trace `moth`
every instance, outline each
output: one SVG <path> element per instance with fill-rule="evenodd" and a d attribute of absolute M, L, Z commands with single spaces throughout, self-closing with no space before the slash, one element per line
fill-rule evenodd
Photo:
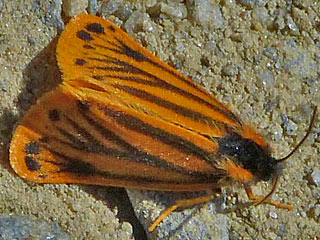
<path fill-rule="evenodd" d="M 72 19 L 60 36 L 57 47 L 57 59 L 63 80 L 56 88 L 45 94 L 29 110 L 15 129 L 10 146 L 10 163 L 16 173 L 27 180 L 42 183 L 68 183 L 89 184 L 164 191 L 190 191 L 217 190 L 237 182 L 242 184 L 253 204 L 267 203 L 281 208 L 292 209 L 291 205 L 282 204 L 268 199 L 275 190 L 283 161 L 291 156 L 311 132 L 312 124 L 303 140 L 287 157 L 278 160 L 273 157 L 266 141 L 252 126 L 245 123 L 225 105 L 220 102 L 200 86 L 167 64 L 161 61 L 122 30 L 107 20 L 91 15 L 81 14 Z M 186 207 L 213 199 L 212 195 L 198 198 L 179 201 L 161 215 L 149 229 L 151 231 L 169 214 L 179 207 Z M 264 196 L 256 196 L 249 187 L 260 181 L 273 180 L 273 189 Z M 315 109 L 312 121 L 313 124 L 316 114 Z"/>

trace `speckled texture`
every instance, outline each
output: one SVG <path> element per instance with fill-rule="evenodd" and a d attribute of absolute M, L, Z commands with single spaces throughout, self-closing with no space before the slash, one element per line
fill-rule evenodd
<path fill-rule="evenodd" d="M 64 240 L 72 240 L 65 233 L 61 231 L 58 225 L 54 223 L 49 223 L 35 219 L 31 216 L 9 215 L 3 214 L 5 215 L 0 215 L 0 232 L 1 240 L 11 240 L 15 239 L 16 240 L 29 239 L 46 240 L 50 239 L 55 240 L 55 239 Z"/>
<path fill-rule="evenodd" d="M 201 7 L 204 1 L 187 1 L 186 6 L 182 3 L 165 1 L 159 7 L 156 1 L 126 1 L 108 1 L 118 5 L 111 7 L 105 2 L 101 4 L 102 15 L 108 14 L 108 18 L 119 25 L 123 24 L 134 37 L 163 60 L 172 64 L 202 84 L 226 104 L 231 104 L 233 110 L 240 115 L 244 121 L 252 123 L 265 135 L 273 149 L 274 155 L 280 157 L 286 155 L 302 137 L 308 125 L 313 106 L 320 105 L 319 80 L 320 53 L 319 14 L 319 2 L 309 0 L 289 2 L 275 0 L 267 1 L 221 1 L 202 15 Z M 8 163 L 7 147 L 14 124 L 36 99 L 60 81 L 54 57 L 55 39 L 58 30 L 64 26 L 60 17 L 61 1 L 28 1 L 0 1 L 0 124 L 1 148 L 0 213 L 15 213 L 25 215 L 31 215 L 43 220 L 57 222 L 73 239 L 106 239 L 115 236 L 119 239 L 131 239 L 132 230 L 126 222 L 119 222 L 116 216 L 115 204 L 108 204 L 110 195 L 104 187 L 88 187 L 73 185 L 42 185 L 26 182 L 13 174 Z M 313 239 L 320 234 L 319 209 L 320 189 L 312 180 L 313 171 L 320 168 L 319 153 L 319 118 L 316 119 L 314 132 L 300 151 L 288 161 L 274 199 L 292 203 L 296 207 L 291 212 L 264 205 L 247 209 L 229 214 L 221 215 L 222 221 L 229 228 L 228 235 L 229 239 Z M 141 209 L 141 204 L 137 204 L 138 211 L 147 219 L 147 224 L 163 210 L 162 194 L 150 198 L 154 193 L 134 192 L 135 202 L 147 201 Z M 247 199 L 242 188 L 227 189 L 227 194 L 232 196 L 231 201 L 238 199 L 244 203 Z M 203 229 L 200 221 L 191 219 L 186 228 L 177 231 L 171 239 L 179 239 L 185 229 L 193 231 L 192 227 Z M 196 213 L 206 217 L 213 212 L 212 208 L 205 207 Z M 258 193 L 266 193 L 268 189 L 266 184 L 260 184 L 253 189 Z M 175 214 L 175 225 L 179 225 L 182 218 Z M 204 17 L 214 15 L 214 24 Z M 206 235 L 201 239 L 215 239 Z M 185 216 L 193 210 L 187 210 Z M 156 234 L 150 237 L 157 239 Z"/>

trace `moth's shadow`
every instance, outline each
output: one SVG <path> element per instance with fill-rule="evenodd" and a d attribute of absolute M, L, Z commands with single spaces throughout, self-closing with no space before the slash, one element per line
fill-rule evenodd
<path fill-rule="evenodd" d="M 23 87 L 16 101 L 15 101 L 17 109 L 20 114 L 16 115 L 11 111 L 7 108 L 4 112 L 0 117 L 0 122 L 6 123 L 6 132 L 2 134 L 6 137 L 1 150 L 3 152 L 1 160 L 1 164 L 3 168 L 14 174 L 13 170 L 10 166 L 8 159 L 8 153 L 10 141 L 15 125 L 19 122 L 19 118 L 28 110 L 30 106 L 36 102 L 36 101 L 41 95 L 50 90 L 61 82 L 61 77 L 56 61 L 55 54 L 58 37 L 57 37 L 52 40 L 50 44 L 46 47 L 35 57 L 31 61 L 22 72 L 23 78 Z"/>
<path fill-rule="evenodd" d="M 136 190 L 128 192 L 130 198 L 132 202 L 141 205 L 140 203 L 146 200 L 151 200 L 156 203 L 157 207 L 154 208 L 152 203 L 151 208 L 158 212 L 160 205 L 162 209 L 161 212 L 162 213 L 169 208 L 179 200 L 193 200 L 200 197 L 205 197 L 212 194 L 218 194 L 221 196 L 218 196 L 212 200 L 203 202 L 199 204 L 192 204 L 184 208 L 184 207 L 174 210 L 176 215 L 178 211 L 180 215 L 178 218 L 170 215 L 163 220 L 163 225 L 156 227 L 156 232 L 158 228 L 158 236 L 150 232 L 150 236 L 156 236 L 160 239 L 170 239 L 183 238 L 188 235 L 189 230 L 186 226 L 192 218 L 198 214 L 200 209 L 204 206 L 209 203 L 214 206 L 214 214 L 224 213 L 224 196 L 218 188 L 210 193 L 205 191 L 185 192 L 176 192 L 154 191 L 150 191 L 142 190 L 138 194 Z M 142 212 L 137 214 L 140 221 L 145 223 L 145 225 L 150 226 L 152 221 L 145 219 L 145 215 L 144 210 L 141 211 L 141 206 L 137 209 Z M 183 211 L 187 209 L 189 210 L 187 212 Z"/>
<path fill-rule="evenodd" d="M 7 142 L 5 140 L 1 150 L 3 153 L 1 159 L 1 164 L 3 168 L 7 169 L 10 173 L 15 174 L 10 166 L 8 152 L 10 139 L 15 126 L 19 122 L 19 118 L 23 116 L 27 111 L 42 95 L 56 87 L 62 80 L 60 71 L 56 59 L 56 48 L 58 40 L 58 36 L 35 57 L 32 60 L 23 71 L 23 76 L 24 86 L 16 101 L 18 111 L 20 116 L 15 115 L 9 110 L 5 111 L 0 117 L 0 121 L 6 122 L 7 130 Z M 147 239 L 144 229 L 135 216 L 132 206 L 125 190 L 120 188 L 93 186 L 87 186 L 83 185 L 82 188 L 96 198 L 103 201 L 112 209 L 117 206 L 118 210 L 118 217 L 122 222 L 126 221 L 131 223 L 133 227 L 134 237 L 137 239 Z M 101 192 L 105 192 L 105 194 L 101 194 Z"/>
<path fill-rule="evenodd" d="M 49 91 L 58 85 L 61 81 L 61 74 L 58 67 L 56 59 L 56 48 L 58 40 L 58 37 L 55 37 L 50 43 L 50 44 L 43 49 L 27 66 L 23 72 L 24 83 L 24 87 L 21 93 L 18 98 L 18 106 L 22 112 L 26 111 L 33 104 L 46 92 Z"/>
<path fill-rule="evenodd" d="M 204 191 L 200 192 L 170 192 L 156 191 L 140 190 L 142 194 L 138 194 L 138 198 L 134 192 L 139 190 L 129 191 L 129 197 L 127 191 L 123 188 L 110 187 L 90 186 L 83 185 L 82 188 L 87 192 L 94 196 L 95 198 L 104 201 L 113 210 L 116 206 L 118 210 L 118 218 L 123 221 L 129 222 L 132 224 L 134 231 L 134 235 L 136 238 L 141 240 L 148 239 L 148 234 L 152 239 L 155 235 L 152 233 L 147 234 L 143 228 L 140 222 L 144 222 L 144 225 L 148 227 L 150 224 L 150 219 L 146 220 L 143 213 L 139 213 L 135 215 L 132 205 L 143 200 L 153 200 L 160 206 L 164 206 L 164 210 L 168 208 L 178 200 L 186 199 L 190 199 L 202 196 L 206 196 L 209 194 Z M 197 205 L 193 205 L 187 208 L 192 210 L 190 215 L 186 216 L 184 220 L 180 222 L 176 229 L 168 231 L 161 239 L 168 239 L 176 236 L 183 227 L 196 214 L 203 205 L 198 203 Z M 221 206 L 223 201 L 221 198 L 217 198 L 212 201 L 216 208 L 216 213 L 223 213 Z M 185 210 L 180 208 L 175 211 L 179 212 Z"/>
<path fill-rule="evenodd" d="M 117 208 L 117 215 L 118 219 L 122 222 L 129 222 L 133 228 L 133 232 L 135 239 L 139 239 L 144 240 L 148 239 L 145 231 L 143 227 L 137 218 L 129 198 L 125 189 L 124 188 L 110 187 L 92 186 L 86 185 L 82 185 L 81 188 L 93 196 L 98 200 L 102 201 L 111 209 Z"/>

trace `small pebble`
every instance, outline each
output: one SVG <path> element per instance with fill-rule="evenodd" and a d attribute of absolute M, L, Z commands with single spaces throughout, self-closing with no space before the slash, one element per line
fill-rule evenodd
<path fill-rule="evenodd" d="M 212 1 L 208 0 L 196 0 L 192 1 L 189 1 L 194 3 L 190 4 L 187 4 L 188 9 L 188 13 L 190 13 L 190 18 L 195 22 L 200 25 L 205 26 L 209 25 L 216 29 L 222 28 L 225 23 L 225 22 L 223 18 L 221 10 L 220 5 L 216 5 L 212 4 Z"/>
<path fill-rule="evenodd" d="M 294 34 L 297 34 L 298 33 L 298 29 L 295 23 L 290 15 L 287 15 L 287 25 L 290 30 L 291 30 L 290 32 Z"/>
<path fill-rule="evenodd" d="M 88 7 L 88 0 L 76 0 L 78 1 L 70 0 L 64 0 L 63 3 L 63 11 L 66 16 L 71 17 L 81 13 L 83 13 L 85 12 L 87 7 Z"/>
<path fill-rule="evenodd" d="M 252 10 L 252 16 L 253 20 L 260 23 L 265 26 L 268 26 L 270 23 L 270 15 L 268 14 L 268 10 L 264 7 L 257 7 Z"/>
<path fill-rule="evenodd" d="M 269 214 L 271 218 L 276 219 L 278 218 L 277 214 L 274 212 L 270 212 L 270 214 Z"/>
<path fill-rule="evenodd" d="M 103 14 L 103 15 L 108 16 L 113 14 L 118 11 L 122 4 L 123 0 L 116 0 L 112 1 L 104 2 L 102 5 L 101 10 Z"/>
<path fill-rule="evenodd" d="M 88 4 L 88 8 L 87 9 L 90 14 L 95 15 L 96 15 L 99 10 L 99 8 L 97 0 L 89 0 Z"/>
<path fill-rule="evenodd" d="M 314 185 L 315 184 L 316 186 L 320 186 L 320 169 L 315 169 L 311 174 L 311 179 Z"/>
<path fill-rule="evenodd" d="M 145 13 L 138 10 L 133 13 L 126 22 L 125 21 L 124 27 L 128 33 L 132 35 L 140 31 L 144 31 L 151 32 L 154 30 L 150 19 L 149 15 Z"/>
<path fill-rule="evenodd" d="M 275 47 L 271 47 L 269 48 L 265 48 L 263 51 L 264 55 L 268 57 L 273 60 L 278 60 L 279 58 L 279 54 L 278 56 L 277 49 Z"/>
<path fill-rule="evenodd" d="M 291 120 L 289 119 L 285 125 L 285 130 L 288 135 L 293 135 L 296 130 L 298 129 L 297 124 L 296 124 Z"/>
<path fill-rule="evenodd" d="M 166 15 L 166 16 L 170 18 L 174 18 L 183 19 L 187 17 L 187 10 L 185 5 L 183 4 L 174 4 L 176 5 L 171 4 L 171 5 L 163 3 L 160 3 L 153 7 L 153 9 L 158 9 L 159 14 L 162 13 Z"/>
<path fill-rule="evenodd" d="M 263 87 L 270 88 L 274 88 L 275 85 L 273 73 L 269 70 L 265 70 L 265 71 L 261 73 L 258 75 L 257 84 L 260 88 Z"/>

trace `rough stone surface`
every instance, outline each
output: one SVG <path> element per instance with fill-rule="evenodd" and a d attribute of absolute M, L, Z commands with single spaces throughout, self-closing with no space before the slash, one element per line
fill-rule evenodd
<path fill-rule="evenodd" d="M 125 24 L 134 12 L 142 13 L 135 19 L 139 24 L 132 31 L 132 36 L 163 60 L 175 66 L 214 93 L 218 99 L 227 104 L 246 122 L 250 122 L 265 135 L 275 156 L 281 158 L 291 151 L 305 133 L 314 106 L 320 105 L 319 67 L 320 63 L 319 4 L 313 0 L 289 1 L 211 1 L 208 16 L 214 13 L 212 18 L 208 18 L 199 12 L 194 17 L 190 15 L 199 1 L 187 1 L 185 8 L 179 4 L 178 13 L 172 10 L 170 1 L 164 1 L 166 8 L 153 14 L 152 9 L 156 4 L 155 0 L 143 1 L 124 1 L 98 1 L 101 13 L 120 26 Z M 63 25 L 61 14 L 61 1 L 0 1 L 0 161 L 0 214 L 21 214 L 56 223 L 73 239 L 107 239 L 114 235 L 119 239 L 132 239 L 137 227 L 130 228 L 128 222 L 134 225 L 135 221 L 119 219 L 119 212 L 130 212 L 127 207 L 121 210 L 122 202 L 119 197 L 103 187 L 68 185 L 42 185 L 26 182 L 13 174 L 8 162 L 8 145 L 14 125 L 36 99 L 61 81 L 55 58 L 55 37 Z M 151 235 L 149 239 L 158 239 L 182 223 L 183 230 L 178 229 L 172 239 L 184 239 L 198 231 L 202 232 L 201 239 L 223 239 L 227 236 L 232 239 L 312 239 L 320 235 L 319 202 L 320 190 L 310 179 L 312 172 L 320 167 L 318 152 L 320 147 L 318 118 L 315 123 L 314 132 L 296 154 L 288 160 L 277 190 L 272 198 L 294 205 L 294 210 L 288 211 L 265 205 L 249 208 L 229 214 L 216 214 L 212 205 L 200 209 L 189 220 L 184 222 L 194 208 L 175 213 L 161 225 L 159 231 Z M 136 191 L 130 196 L 142 223 L 147 228 L 152 220 L 156 218 L 164 208 L 172 203 L 164 193 L 148 193 Z M 248 201 L 241 186 L 227 189 L 227 200 L 233 204 Z M 253 188 L 256 193 L 267 194 L 269 185 L 262 183 Z M 103 9 L 112 2 L 119 5 L 110 7 L 112 15 L 104 15 Z M 225 228 L 216 228 L 221 234 L 214 234 L 214 227 L 209 228 L 210 221 Z M 172 194 L 173 199 L 181 195 Z M 142 239 L 136 234 L 136 239 Z"/>

